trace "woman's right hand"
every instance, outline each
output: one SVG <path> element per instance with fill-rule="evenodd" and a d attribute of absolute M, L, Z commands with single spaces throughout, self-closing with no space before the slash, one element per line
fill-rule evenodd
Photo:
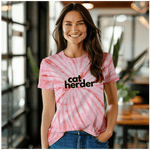
<path fill-rule="evenodd" d="M 107 140 L 112 136 L 112 132 L 107 130 L 107 129 L 97 137 L 98 141 L 103 142 L 109 141 Z"/>

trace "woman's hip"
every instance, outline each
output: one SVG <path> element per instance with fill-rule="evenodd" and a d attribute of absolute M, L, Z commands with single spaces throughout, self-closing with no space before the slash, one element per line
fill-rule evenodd
<path fill-rule="evenodd" d="M 98 141 L 98 139 L 92 135 L 86 132 L 82 131 L 68 131 L 64 133 L 64 134 L 60 139 L 50 146 L 50 149 L 108 149 L 108 142 L 102 142 Z"/>

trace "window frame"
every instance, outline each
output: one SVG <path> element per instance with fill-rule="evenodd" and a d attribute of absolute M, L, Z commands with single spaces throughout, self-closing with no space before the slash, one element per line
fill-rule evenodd
<path fill-rule="evenodd" d="M 25 23 L 21 23 L 11 20 L 12 16 L 9 16 L 13 13 L 10 11 L 9 13 L 7 10 L 7 17 L 2 16 L 2 21 L 8 22 L 7 23 L 7 52 L 6 54 L 2 54 L 2 60 L 7 60 L 7 70 L 8 70 L 9 62 L 11 62 L 11 66 L 12 66 L 12 59 L 14 58 L 23 57 L 25 60 L 24 64 L 25 66 L 24 75 L 25 77 L 25 82 L 21 84 L 14 86 L 12 83 L 10 86 L 8 82 L 8 88 L 3 90 L 2 91 L 2 95 L 11 93 L 13 95 L 13 91 L 18 88 L 22 86 L 24 86 L 25 90 L 25 107 L 23 108 L 21 108 L 9 118 L 9 114 L 10 112 L 8 111 L 10 108 L 9 109 L 9 104 L 11 101 L 12 109 L 11 107 L 13 113 L 13 96 L 12 97 L 8 96 L 8 100 L 7 109 L 7 121 L 3 123 L 1 123 L 2 131 L 3 132 L 6 128 L 8 132 L 7 131 L 6 147 L 3 148 L 16 148 L 25 138 L 26 138 L 27 134 L 22 141 L 19 141 L 17 145 L 14 147 L 13 146 L 14 143 L 12 135 L 13 135 L 13 126 L 17 120 L 18 119 L 25 116 L 25 130 L 26 132 L 27 120 L 27 114 L 29 110 L 28 109 L 26 103 L 27 102 L 26 89 L 28 86 L 28 80 L 26 80 L 27 77 L 26 76 L 27 64 L 27 51 L 26 44 L 25 45 L 25 54 L 12 54 L 12 49 L 10 48 L 12 43 L 12 42 L 9 41 L 12 40 L 12 38 L 9 40 L 9 33 L 14 30 L 13 29 L 12 27 L 10 30 L 9 25 L 17 24 L 25 27 L 25 31 L 22 32 L 22 34 L 25 34 L 24 41 L 26 43 L 26 36 L 26 32 L 29 28 L 29 23 L 27 22 L 26 15 L 26 11 L 24 13 Z M 17 2 L 9 1 L 4 5 L 10 5 L 12 8 L 12 5 L 20 3 L 23 3 L 23 6 L 25 9 L 26 10 L 26 2 Z M 8 78 L 8 72 L 7 73 L 7 80 Z M 11 67 L 11 71 L 12 73 L 12 67 Z M 13 75 L 11 72 L 11 75 L 14 76 Z M 12 78 L 13 81 L 13 77 Z M 13 36 L 13 33 L 12 34 Z"/>

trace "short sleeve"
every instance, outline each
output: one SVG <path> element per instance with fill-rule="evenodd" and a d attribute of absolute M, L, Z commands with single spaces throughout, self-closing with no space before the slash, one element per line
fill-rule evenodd
<path fill-rule="evenodd" d="M 106 54 L 105 52 L 104 57 L 103 70 L 102 68 L 104 79 L 103 84 L 110 84 L 111 83 L 119 80 L 119 78 L 116 73 L 115 70 L 112 57 L 107 53 Z"/>
<path fill-rule="evenodd" d="M 53 81 L 52 83 L 50 72 L 50 68 L 49 70 L 50 67 L 48 63 L 47 64 L 46 59 L 43 59 L 40 65 L 40 69 L 39 78 L 38 88 L 49 90 L 53 90 L 54 88 Z"/>

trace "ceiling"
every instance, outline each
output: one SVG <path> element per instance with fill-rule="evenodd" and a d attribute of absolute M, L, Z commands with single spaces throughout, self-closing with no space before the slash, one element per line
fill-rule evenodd
<path fill-rule="evenodd" d="M 93 3 L 94 4 L 94 8 L 131 8 L 131 3 L 134 1 L 87 1 Z M 61 2 L 65 5 L 64 6 L 71 2 L 73 2 L 78 3 L 76 2 L 81 3 L 82 3 L 86 1 L 63 1 Z"/>

